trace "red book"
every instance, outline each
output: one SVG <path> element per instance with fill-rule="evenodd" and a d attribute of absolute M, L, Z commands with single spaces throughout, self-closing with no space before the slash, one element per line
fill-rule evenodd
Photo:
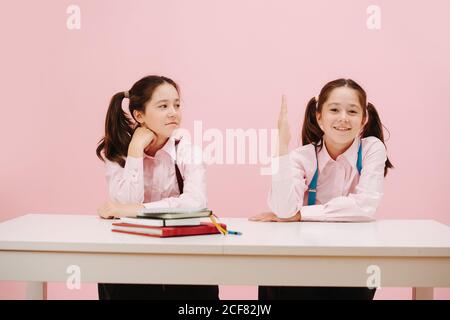
<path fill-rule="evenodd" d="M 214 225 L 213 223 L 203 222 L 199 225 L 193 226 L 181 226 L 161 227 L 149 226 L 137 225 L 125 223 L 113 223 L 112 231 L 116 232 L 155 237 L 173 237 L 184 236 L 197 235 L 216 234 L 220 233 Z M 226 224 L 219 224 L 225 229 L 226 229 Z"/>

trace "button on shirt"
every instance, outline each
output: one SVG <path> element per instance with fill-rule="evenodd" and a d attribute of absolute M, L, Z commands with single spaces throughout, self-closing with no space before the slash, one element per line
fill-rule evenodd
<path fill-rule="evenodd" d="M 142 158 L 126 157 L 124 169 L 118 164 L 105 159 L 106 175 L 110 199 L 124 204 L 143 203 L 146 208 L 207 208 L 206 195 L 206 179 L 204 166 L 199 155 L 187 141 L 181 138 L 176 151 L 174 137 L 170 137 L 164 146 L 152 157 L 146 154 Z M 180 195 L 175 170 L 175 158 L 184 181 L 184 193 Z"/>
<path fill-rule="evenodd" d="M 269 206 L 274 213 L 281 217 L 290 217 L 300 210 L 303 221 L 368 221 L 373 220 L 373 216 L 382 198 L 383 192 L 384 172 L 385 162 L 387 158 L 386 149 L 382 141 L 375 137 L 362 138 L 362 171 L 359 175 L 356 165 L 360 138 L 355 139 L 348 149 L 334 160 L 330 156 L 325 146 L 321 148 L 317 155 L 319 170 L 316 199 L 316 204 L 308 206 L 308 187 L 314 175 L 317 165 L 314 145 L 310 144 L 298 148 L 286 155 L 275 158 L 271 161 L 278 161 L 278 170 L 272 177 L 272 184 L 268 199 Z"/>

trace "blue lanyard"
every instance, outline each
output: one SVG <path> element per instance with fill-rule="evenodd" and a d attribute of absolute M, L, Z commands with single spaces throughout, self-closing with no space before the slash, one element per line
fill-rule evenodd
<path fill-rule="evenodd" d="M 316 156 L 316 163 L 317 165 L 316 170 L 311 182 L 308 187 L 308 205 L 315 205 L 316 203 L 317 186 L 318 178 L 318 172 L 319 164 L 318 166 L 317 148 L 315 148 Z M 359 144 L 357 162 L 356 164 L 357 168 L 359 174 L 361 174 L 362 168 L 362 148 L 361 141 Z"/>

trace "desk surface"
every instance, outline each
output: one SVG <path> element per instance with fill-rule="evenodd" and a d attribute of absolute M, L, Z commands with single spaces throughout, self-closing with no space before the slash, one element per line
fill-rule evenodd
<path fill-rule="evenodd" d="M 192 254 L 245 255 L 268 255 L 349 256 L 381 256 L 450 257 L 450 227 L 432 220 L 384 220 L 361 223 L 333 223 L 313 222 L 291 223 L 270 223 L 254 222 L 238 218 L 224 218 L 220 220 L 227 224 L 229 229 L 241 231 L 244 235 L 213 235 L 170 238 L 156 238 L 117 233 L 111 232 L 111 224 L 115 221 L 101 219 L 97 216 L 85 215 L 30 214 L 0 223 L 0 250 L 15 251 L 88 252 Z"/>

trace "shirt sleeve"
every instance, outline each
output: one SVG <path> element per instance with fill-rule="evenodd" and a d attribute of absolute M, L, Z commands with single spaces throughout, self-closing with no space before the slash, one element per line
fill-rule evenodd
<path fill-rule="evenodd" d="M 295 215 L 299 209 L 299 204 L 303 204 L 303 198 L 304 194 L 307 189 L 305 172 L 304 167 L 301 161 L 294 160 L 294 153 L 297 151 L 292 151 L 290 154 L 279 157 L 272 158 L 272 171 L 276 173 L 272 175 L 272 183 L 268 198 L 268 204 L 272 212 L 273 212 L 280 217 L 289 217 Z"/>
<path fill-rule="evenodd" d="M 124 204 L 129 204 L 142 203 L 144 200 L 144 186 L 143 163 L 143 158 L 136 158 L 127 156 L 124 168 L 123 168 L 117 163 L 106 160 L 106 175 L 108 186 L 110 200 Z"/>
<path fill-rule="evenodd" d="M 385 146 L 379 139 L 369 149 L 367 154 L 363 160 L 363 165 L 360 178 L 354 193 L 351 193 L 347 196 L 342 196 L 334 198 L 326 203 L 321 205 L 303 206 L 301 210 L 302 221 L 340 221 L 344 222 L 361 221 L 371 221 L 381 201 L 383 194 L 384 173 L 385 163 L 387 158 Z"/>
<path fill-rule="evenodd" d="M 201 158 L 202 157 L 201 152 L 190 147 L 180 147 L 179 154 L 180 161 L 178 163 L 180 170 L 183 174 L 183 178 L 184 184 L 183 193 L 177 197 L 170 197 L 157 201 L 147 203 L 143 203 L 146 208 L 196 208 L 207 208 L 206 181 L 206 170 Z"/>

